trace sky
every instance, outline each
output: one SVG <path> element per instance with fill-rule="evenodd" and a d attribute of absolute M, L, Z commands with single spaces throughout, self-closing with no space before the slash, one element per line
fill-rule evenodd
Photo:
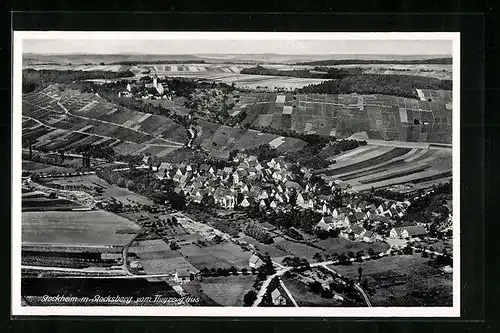
<path fill-rule="evenodd" d="M 452 40 L 446 40 L 268 40 L 209 40 L 205 39 L 165 40 L 137 40 L 115 39 L 23 39 L 23 53 L 58 54 L 110 54 L 131 53 L 154 54 L 201 54 L 205 53 L 216 54 L 258 54 L 269 53 L 289 55 L 320 54 L 378 54 L 401 55 L 452 55 Z"/>

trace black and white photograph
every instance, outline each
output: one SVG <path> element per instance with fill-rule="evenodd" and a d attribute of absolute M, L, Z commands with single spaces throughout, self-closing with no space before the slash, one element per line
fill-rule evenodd
<path fill-rule="evenodd" d="M 13 315 L 61 315 L 355 317 L 459 317 L 460 311 L 460 213 L 460 43 L 460 33 L 125 32 L 15 31 L 14 44 L 12 279 Z"/>

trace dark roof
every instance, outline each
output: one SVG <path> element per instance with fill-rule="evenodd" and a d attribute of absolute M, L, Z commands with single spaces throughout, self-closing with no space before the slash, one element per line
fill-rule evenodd
<path fill-rule="evenodd" d="M 231 196 L 232 194 L 230 190 L 225 189 L 221 187 L 217 188 L 214 194 L 214 197 L 219 197 L 219 198 L 227 196 Z"/>
<path fill-rule="evenodd" d="M 363 235 L 363 237 L 367 237 L 369 238 L 375 235 L 376 234 L 372 231 L 366 231 Z"/>
<path fill-rule="evenodd" d="M 331 216 L 325 216 L 321 218 L 323 219 L 325 223 L 332 223 L 333 221 L 333 217 Z"/>
<path fill-rule="evenodd" d="M 364 231 L 366 230 L 362 227 L 358 225 L 354 225 L 351 227 L 351 231 L 356 234 L 360 234 Z"/>

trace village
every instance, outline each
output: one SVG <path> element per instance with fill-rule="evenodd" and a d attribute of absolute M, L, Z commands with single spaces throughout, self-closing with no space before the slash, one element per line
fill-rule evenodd
<path fill-rule="evenodd" d="M 325 195 L 324 190 L 320 191 L 319 185 L 310 181 L 312 175 L 307 168 L 300 168 L 300 174 L 292 173 L 292 164 L 278 157 L 266 162 L 259 161 L 256 156 L 240 153 L 232 161 L 238 166 L 220 168 L 207 164 L 173 163 L 163 162 L 155 168 L 157 179 L 173 180 L 176 185 L 175 192 L 183 194 L 188 202 L 198 204 L 207 203 L 226 210 L 243 210 L 255 207 L 262 211 L 286 212 L 296 209 L 319 213 L 321 216 L 313 230 L 327 233 L 337 231 L 338 237 L 370 243 L 392 239 L 406 240 L 426 236 L 428 232 L 425 224 L 414 221 L 407 223 L 396 223 L 395 218 L 399 221 L 404 220 L 406 211 L 411 204 L 409 200 L 402 201 L 386 200 L 378 205 L 355 197 L 344 206 L 335 206 L 331 201 L 331 195 Z M 338 191 L 345 194 L 346 184 L 336 180 L 330 180 L 323 182 L 332 193 Z M 407 242 L 393 242 L 393 246 L 403 247 Z M 146 165 L 151 162 L 151 157 L 145 156 L 143 161 Z"/>

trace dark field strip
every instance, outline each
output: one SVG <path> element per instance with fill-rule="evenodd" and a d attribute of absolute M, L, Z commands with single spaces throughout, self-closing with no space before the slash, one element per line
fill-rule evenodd
<path fill-rule="evenodd" d="M 378 164 L 388 161 L 392 159 L 403 155 L 407 153 L 412 149 L 409 148 L 396 148 L 373 158 L 367 159 L 357 163 L 338 168 L 334 170 L 329 170 L 324 173 L 329 176 L 356 170 Z"/>
<path fill-rule="evenodd" d="M 423 182 L 435 180 L 446 177 L 451 177 L 452 175 L 452 171 L 450 170 L 451 171 L 446 171 L 441 173 L 426 177 L 417 179 L 412 181 L 411 182 L 411 183 L 415 184 Z"/>
<path fill-rule="evenodd" d="M 401 177 L 409 175 L 423 171 L 429 168 L 429 164 L 424 166 L 420 166 L 416 167 L 410 169 L 392 173 L 388 175 L 375 177 L 369 179 L 361 180 L 360 183 L 364 184 L 368 184 L 380 181 L 388 180 L 388 179 Z"/>
<path fill-rule="evenodd" d="M 129 296 L 142 297 L 148 296 L 153 297 L 156 295 L 169 296 L 174 297 L 178 295 L 168 283 L 164 282 L 149 282 L 145 279 L 122 279 L 104 278 L 100 279 L 82 278 L 56 278 L 22 278 L 21 295 L 26 296 L 63 295 L 68 296 L 88 297 L 92 298 L 96 295 L 105 296 L 109 295 L 114 296 L 119 295 L 123 297 Z"/>
<path fill-rule="evenodd" d="M 397 160 L 383 166 L 375 167 L 369 170 L 354 172 L 349 174 L 349 175 L 341 177 L 342 180 L 348 180 L 365 176 L 389 170 L 389 168 L 394 167 L 401 166 L 406 163 L 405 162 L 404 160 Z"/>

